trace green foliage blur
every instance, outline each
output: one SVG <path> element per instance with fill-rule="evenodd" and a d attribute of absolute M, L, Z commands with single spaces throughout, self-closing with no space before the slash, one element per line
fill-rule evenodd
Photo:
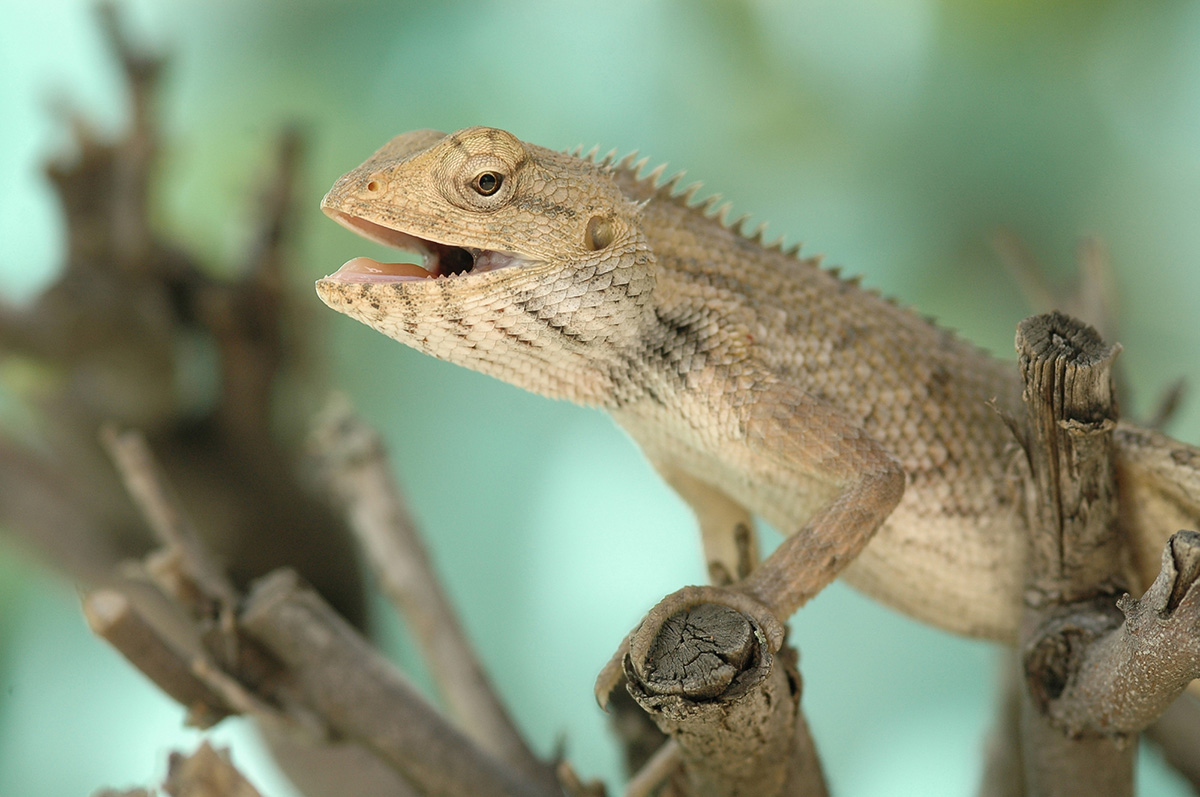
<path fill-rule="evenodd" d="M 616 756 L 590 695 L 591 679 L 625 632 L 661 595 L 704 577 L 691 519 L 613 424 L 597 413 L 546 401 L 416 354 L 318 305 L 310 283 L 355 255 L 382 253 L 322 217 L 317 206 L 323 190 L 394 134 L 419 127 L 501 126 L 543 146 L 633 149 L 678 167 L 792 240 L 1007 357 L 1016 322 L 1031 311 L 990 244 L 1000 229 L 1016 234 L 1058 282 L 1070 279 L 1081 235 L 1099 235 L 1109 251 L 1120 292 L 1122 361 L 1135 388 L 1125 412 L 1146 414 L 1164 388 L 1180 376 L 1200 383 L 1200 3 L 1100 0 L 665 0 L 559 1 L 273 0 L 258 3 L 133 0 L 123 3 L 137 37 L 173 56 L 160 109 L 168 138 L 156 206 L 160 226 L 217 263 L 240 251 L 276 130 L 298 123 L 310 138 L 294 282 L 329 366 L 313 377 L 345 392 L 390 441 L 403 483 L 461 611 L 520 722 L 544 754 L 565 737 L 567 754 L 585 775 L 617 778 Z M 792 621 L 805 675 L 805 703 L 834 791 L 846 795 L 960 795 L 975 789 L 1002 653 L 986 644 L 947 637 L 876 606 L 838 584 Z M 195 735 L 178 730 L 182 714 L 84 629 L 73 589 L 0 541 L 0 795 L 70 795 L 152 781 L 172 745 L 193 746 Z M 123 127 L 126 98 L 87 1 L 0 2 L 0 296 L 21 303 L 51 279 L 63 251 L 61 219 L 39 171 L 41 161 L 70 148 L 65 125 L 48 100 L 66 101 L 106 131 Z M 1150 754 L 1140 772 L 1143 794 L 1185 794 Z M 423 678 L 397 626 L 380 606 L 380 630 L 399 660 Z M 1200 442 L 1200 400 L 1194 391 L 1169 431 Z M 247 765 L 266 794 L 289 794 L 264 762 Z M 244 764 L 253 742 L 232 722 L 235 760 Z"/>

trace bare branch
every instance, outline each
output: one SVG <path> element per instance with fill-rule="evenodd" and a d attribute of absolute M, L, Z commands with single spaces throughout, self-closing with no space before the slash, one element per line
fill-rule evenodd
<path fill-rule="evenodd" d="M 1013 666 L 1005 671 L 996 718 L 986 743 L 984 769 L 978 794 L 982 797 L 1025 797 L 1024 765 L 1021 748 L 1020 727 L 1020 715 L 1024 688 L 1023 679 L 1019 681 L 1016 676 L 1017 667 L 1014 661 Z"/>
<path fill-rule="evenodd" d="M 261 795 L 232 763 L 228 750 L 213 748 L 208 741 L 203 741 L 191 755 L 175 752 L 169 755 L 167 776 L 162 786 L 164 792 L 171 797 L 261 797 Z M 94 793 L 94 797 L 155 797 L 155 791 L 139 788 L 121 791 L 105 788 Z"/>
<path fill-rule="evenodd" d="M 463 732 L 486 750 L 552 787 L 557 782 L 552 769 L 535 757 L 496 692 L 470 642 L 443 587 L 391 473 L 382 442 L 375 431 L 360 421 L 344 400 L 334 400 L 319 420 L 313 438 L 327 465 L 330 482 L 346 508 L 350 526 L 358 538 L 382 588 L 409 624 L 441 693 Z"/>
<path fill-rule="evenodd" d="M 1173 702 L 1156 722 L 1147 729 L 1146 736 L 1160 748 L 1166 761 L 1191 784 L 1194 791 L 1200 794 L 1200 758 L 1196 755 L 1200 747 L 1200 702 L 1190 695 L 1185 694 Z"/>
<path fill-rule="evenodd" d="M 557 774 L 565 794 L 569 797 L 606 797 L 607 791 L 602 782 L 594 780 L 585 782 L 579 777 L 570 763 L 564 760 L 558 763 Z M 667 794 L 661 797 L 669 797 Z"/>
<path fill-rule="evenodd" d="M 1182 530 L 1170 538 L 1163 554 L 1162 570 L 1157 580 L 1140 600 L 1126 596 L 1118 605 L 1125 614 L 1125 624 L 1103 636 L 1077 656 L 1077 669 L 1049 708 L 1054 722 L 1074 733 L 1093 732 L 1119 737 L 1135 735 L 1153 723 L 1195 678 L 1200 677 L 1200 589 L 1194 589 L 1200 569 L 1200 533 Z"/>
<path fill-rule="evenodd" d="M 825 795 L 826 791 L 820 766 L 800 710 L 800 679 L 790 649 L 779 650 L 782 626 L 762 627 L 757 614 L 740 605 L 738 593 L 702 587 L 689 587 L 664 600 L 646 619 L 630 640 L 625 669 L 629 692 L 677 744 L 691 793 L 706 795 L 764 794 Z M 652 762 L 664 773 L 670 752 L 665 751 Z M 663 605 L 674 608 L 669 617 L 656 614 Z"/>
<path fill-rule="evenodd" d="M 121 474 L 127 489 L 157 537 L 170 549 L 178 550 L 188 563 L 187 568 L 207 597 L 227 607 L 236 604 L 237 590 L 208 552 L 175 500 L 143 437 L 139 433 L 131 431 L 119 432 L 109 426 L 101 431 L 101 438 Z"/>
<path fill-rule="evenodd" d="M 609 714 L 609 727 L 619 742 L 622 751 L 625 772 L 631 776 L 635 773 L 643 772 L 645 767 L 652 757 L 657 756 L 668 741 L 660 729 L 624 689 L 614 689 L 609 696 L 609 702 L 606 708 Z"/>
<path fill-rule="evenodd" d="M 1003 228 L 996 231 L 991 237 L 991 244 L 1002 266 L 1006 269 L 1021 293 L 1029 307 L 1036 311 L 1047 311 L 1062 304 L 1062 291 L 1051 284 L 1044 266 L 1035 256 L 1020 236 L 1010 229 Z"/>
<path fill-rule="evenodd" d="M 189 724 L 202 728 L 210 727 L 232 712 L 221 698 L 193 674 L 191 666 L 192 655 L 178 650 L 167 642 L 127 596 L 113 589 L 100 589 L 87 594 L 83 601 L 84 614 L 92 631 L 108 642 L 172 698 L 189 709 Z"/>
<path fill-rule="evenodd" d="M 682 766 L 681 752 L 677 742 L 670 740 L 659 747 L 656 751 L 627 783 L 624 797 L 650 797 L 670 778 L 679 772 Z"/>
<path fill-rule="evenodd" d="M 490 757 L 446 722 L 399 673 L 313 591 L 301 585 L 293 572 L 281 570 L 261 580 L 247 598 L 240 626 L 265 646 L 290 671 L 293 686 L 336 732 L 359 741 L 399 771 L 424 793 L 454 797 L 505 797 L 551 795 L 558 793 Z"/>
<path fill-rule="evenodd" d="M 227 752 L 214 749 L 208 742 L 203 742 L 192 755 L 186 756 L 179 753 L 172 753 L 169 761 L 167 778 L 163 785 L 164 791 L 173 797 L 262 797 L 250 783 L 233 765 Z"/>
<path fill-rule="evenodd" d="M 1118 348 L 1106 346 L 1093 329 L 1058 313 L 1026 319 L 1018 328 L 1017 341 L 1021 371 L 1026 383 L 1027 410 L 1025 506 L 1030 543 L 1025 595 L 1026 606 L 1020 637 L 1027 685 L 1021 720 L 1026 788 L 1031 795 L 1132 795 L 1134 746 L 1119 738 L 1095 733 L 1070 735 L 1053 720 L 1053 702 L 1059 699 L 1072 675 L 1079 651 L 1120 623 L 1114 604 L 1123 568 L 1121 539 L 1116 527 L 1117 512 L 1111 434 L 1116 422 L 1110 369 Z"/>

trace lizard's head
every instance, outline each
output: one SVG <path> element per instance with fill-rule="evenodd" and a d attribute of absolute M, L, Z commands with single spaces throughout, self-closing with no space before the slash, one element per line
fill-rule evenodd
<path fill-rule="evenodd" d="M 363 257 L 353 258 L 333 274 L 317 282 L 317 293 L 327 305 L 419 350 L 500 377 L 537 392 L 584 400 L 575 387 L 583 360 L 602 360 L 636 338 L 654 286 L 653 259 L 640 228 L 640 205 L 625 195 L 605 167 L 588 160 L 523 143 L 505 131 L 477 126 L 450 135 L 427 130 L 403 134 L 390 141 L 361 166 L 340 178 L 322 201 L 324 213 L 368 239 L 418 255 L 420 263 L 385 263 Z"/>

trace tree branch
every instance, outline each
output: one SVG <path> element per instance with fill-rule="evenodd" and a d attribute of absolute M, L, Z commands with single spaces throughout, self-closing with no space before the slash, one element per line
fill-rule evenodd
<path fill-rule="evenodd" d="M 997 715 L 989 732 L 985 747 L 984 769 L 978 794 L 982 797 L 1025 797 L 1024 764 L 1021 747 L 1021 708 L 1024 691 L 1024 681 L 1017 678 L 1017 663 L 1004 671 L 997 709 Z"/>
<path fill-rule="evenodd" d="M 182 651 L 166 639 L 164 634 L 152 624 L 127 595 L 115 589 L 101 589 L 85 594 L 83 601 L 83 611 L 91 630 L 115 648 L 173 699 L 189 710 L 189 724 L 206 729 L 233 712 L 219 695 L 193 673 L 192 664 L 196 653 Z"/>
<path fill-rule="evenodd" d="M 1112 392 L 1111 365 L 1119 349 L 1105 345 L 1093 329 L 1057 313 L 1025 319 L 1017 329 L 1019 366 L 1026 385 L 1026 424 L 1023 442 L 1027 465 L 1024 494 L 1029 541 L 1024 613 L 1019 643 L 1025 669 L 1026 693 L 1022 706 L 1021 725 L 1026 788 L 1030 795 L 1132 795 L 1133 746 L 1116 737 L 1064 728 L 1055 722 L 1052 703 L 1060 698 L 1074 673 L 1080 651 L 1120 623 L 1115 604 L 1122 567 L 1120 538 L 1116 529 L 1116 493 L 1111 454 L 1111 432 L 1117 420 Z"/>
<path fill-rule="evenodd" d="M 1196 755 L 1200 747 L 1200 703 L 1188 693 L 1173 702 L 1156 722 L 1147 729 L 1146 736 L 1160 748 L 1165 759 L 1178 773 L 1190 783 L 1194 791 L 1200 794 L 1200 758 Z"/>
<path fill-rule="evenodd" d="M 1200 533 L 1180 530 L 1170 538 L 1164 551 L 1160 575 L 1140 600 L 1126 596 L 1117 604 L 1125 616 L 1124 625 L 1096 639 L 1078 658 L 1075 670 L 1060 695 L 1049 706 L 1053 722 L 1073 733 L 1097 732 L 1117 738 L 1135 735 L 1152 724 L 1183 691 L 1192 680 L 1200 676 L 1200 591 L 1195 586 L 1200 569 Z"/>
<path fill-rule="evenodd" d="M 260 794 L 232 763 L 227 751 L 218 751 L 205 741 L 190 756 L 172 752 L 169 760 L 168 775 L 163 785 L 164 791 L 172 797 L 260 797 Z"/>
<path fill-rule="evenodd" d="M 169 550 L 177 551 L 187 562 L 187 571 L 207 598 L 227 607 L 233 607 L 238 592 L 218 564 L 210 555 L 190 522 L 181 510 L 141 434 L 133 431 L 119 432 L 110 426 L 101 429 L 101 438 L 120 474 L 129 493 L 159 540 Z"/>
<path fill-rule="evenodd" d="M 362 546 L 382 589 L 409 624 L 439 690 L 464 734 L 493 755 L 517 767 L 549 789 L 558 787 L 554 771 L 534 755 L 500 699 L 474 650 L 441 583 L 391 473 L 380 435 L 359 420 L 344 400 L 334 400 L 317 422 L 313 440 L 326 465 L 329 481 L 344 506 L 350 526 Z"/>
<path fill-rule="evenodd" d="M 557 793 L 493 759 L 447 723 L 384 659 L 311 589 L 302 585 L 292 571 L 279 571 L 259 581 L 247 598 L 239 626 L 269 649 L 289 673 L 296 691 L 337 733 L 359 741 L 402 774 L 422 793 L 460 797 L 549 797 Z"/>
<path fill-rule="evenodd" d="M 737 593 L 691 586 L 664 601 L 676 609 L 670 617 L 658 617 L 653 610 L 630 640 L 629 654 L 624 660 L 629 692 L 677 744 L 690 793 L 700 795 L 783 794 L 826 795 L 819 761 L 800 709 L 800 680 L 790 648 L 773 655 L 770 651 L 780 648 L 783 626 L 763 628 L 746 606 L 738 606 Z M 658 760 L 659 771 L 668 771 Z"/>

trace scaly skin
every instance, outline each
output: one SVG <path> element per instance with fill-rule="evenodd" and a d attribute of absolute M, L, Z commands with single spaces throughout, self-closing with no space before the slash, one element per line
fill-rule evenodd
<path fill-rule="evenodd" d="M 663 476 L 696 509 L 711 564 L 731 574 L 737 565 L 730 530 L 757 513 L 790 537 L 738 588 L 784 619 L 837 575 L 893 608 L 953 632 L 1006 640 L 1016 637 L 1025 533 L 1005 476 L 1014 441 L 1000 414 L 1020 412 L 1018 370 L 808 260 L 746 235 L 654 173 L 641 178 L 637 165 L 578 157 L 523 143 L 504 131 L 474 127 L 452 135 L 425 130 L 399 136 L 335 184 L 322 203 L 327 214 L 367 237 L 427 255 L 427 269 L 357 258 L 316 285 L 324 303 L 412 347 L 545 395 L 604 408 L 633 436 Z M 1150 583 L 1168 534 L 1200 518 L 1200 452 L 1156 434 L 1123 428 L 1116 434 L 1136 587 Z"/>

